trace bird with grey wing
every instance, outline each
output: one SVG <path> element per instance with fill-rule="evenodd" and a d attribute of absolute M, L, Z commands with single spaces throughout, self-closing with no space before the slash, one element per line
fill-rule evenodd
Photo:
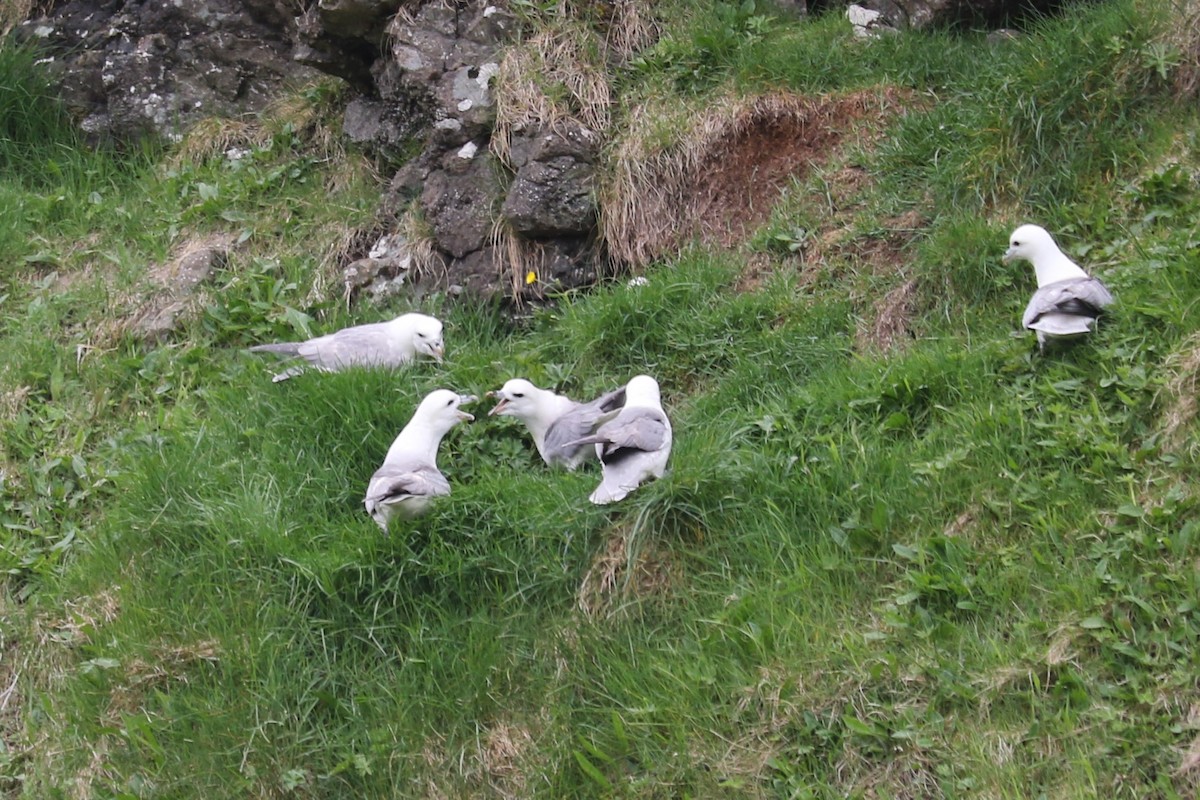
<path fill-rule="evenodd" d="M 266 352 L 303 362 L 273 376 L 274 383 L 288 379 L 311 367 L 321 371 L 332 372 L 354 366 L 398 367 L 408 364 L 420 354 L 441 362 L 445 353 L 442 322 L 434 317 L 417 313 L 405 313 L 390 321 L 353 326 L 325 335 L 298 342 L 256 345 L 248 349 L 252 352 Z"/>
<path fill-rule="evenodd" d="M 1039 226 L 1026 224 L 1019 227 L 1011 233 L 1008 248 L 1002 259 L 1005 264 L 1020 259 L 1028 260 L 1034 267 L 1038 285 L 1025 310 L 1022 322 L 1024 327 L 1036 332 L 1039 349 L 1044 349 L 1047 340 L 1076 338 L 1092 331 L 1106 306 L 1113 302 L 1113 297 L 1101 281 L 1089 275 L 1061 251 L 1049 233 Z"/>
<path fill-rule="evenodd" d="M 602 481 L 588 499 L 595 504 L 607 504 L 621 500 L 648 479 L 663 477 L 673 441 L 670 422 L 661 404 L 659 385 L 655 379 L 646 375 L 639 375 L 630 380 L 625 387 L 625 402 L 613 418 L 599 426 L 594 433 L 574 441 L 571 445 L 597 444 L 602 468 Z"/>
<path fill-rule="evenodd" d="M 587 459 L 595 455 L 596 447 L 585 444 L 576 444 L 577 440 L 593 433 L 601 423 L 613 417 L 625 402 L 625 387 L 608 392 L 589 402 L 581 403 L 549 390 L 539 388 L 524 378 L 508 380 L 500 389 L 487 394 L 498 401 L 488 416 L 512 416 L 525 424 L 543 461 L 550 466 L 560 466 L 572 471 Z"/>
<path fill-rule="evenodd" d="M 475 396 L 458 394 L 450 390 L 440 389 L 430 393 L 421 401 L 409 422 L 398 435 L 389 449 L 382 464 L 369 481 L 364 501 L 367 512 L 386 533 L 392 517 L 411 518 L 427 511 L 435 497 L 450 495 L 450 484 L 436 465 L 437 451 L 444 436 L 461 421 L 473 421 L 474 416 L 461 410 L 459 406 L 476 400 Z"/>

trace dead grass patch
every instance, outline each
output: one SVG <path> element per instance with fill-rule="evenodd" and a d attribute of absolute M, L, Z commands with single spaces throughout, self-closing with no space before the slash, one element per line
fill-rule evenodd
<path fill-rule="evenodd" d="M 765 222 L 784 189 L 811 169 L 825 163 L 849 137 L 873 138 L 885 119 L 903 110 L 903 93 L 890 87 L 835 96 L 806 97 L 782 92 L 748 97 L 729 97 L 688 108 L 676 103 L 665 113 L 660 102 L 649 101 L 631 111 L 628 128 L 632 133 L 616 144 L 613 165 L 600 190 L 602 230 L 609 249 L 617 259 L 637 267 L 645 264 L 689 238 L 698 238 L 707 244 L 726 247 L 739 243 L 747 233 Z"/>
<path fill-rule="evenodd" d="M 606 44 L 621 62 L 625 62 L 635 54 L 657 42 L 661 31 L 660 21 L 651 13 L 652 5 L 640 0 L 617 0 L 611 4 L 611 13 L 606 32 Z"/>
<path fill-rule="evenodd" d="M 32 391 L 32 387 L 23 385 L 0 392 L 0 419 L 11 422 L 25 406 L 26 400 Z M 7 376 L 7 367 L 3 374 Z M 9 381 L 5 381 L 6 385 L 11 385 Z"/>
<path fill-rule="evenodd" d="M 144 279 L 137 288 L 124 294 L 114 293 L 110 300 L 110 307 L 119 311 L 117 315 L 94 328 L 91 341 L 82 346 L 86 349 L 109 346 L 123 336 L 130 334 L 149 339 L 159 338 L 175 326 L 176 321 L 198 312 L 205 301 L 203 285 L 215 270 L 223 265 L 237 239 L 231 232 L 192 237 L 184 241 L 166 261 L 149 266 Z"/>
<path fill-rule="evenodd" d="M 529 796 L 529 780 L 528 773 L 534 742 L 534 738 L 528 727 L 510 722 L 500 721 L 488 728 L 482 736 L 477 757 L 492 789 L 502 798 L 520 798 Z"/>
<path fill-rule="evenodd" d="M 603 133 L 609 129 L 612 91 L 604 58 L 604 44 L 588 26 L 578 21 L 563 18 L 541 29 L 520 45 L 506 49 L 493 84 L 496 109 L 496 119 L 490 145 L 493 153 L 504 163 L 509 164 L 513 135 L 535 128 L 551 128 L 567 119 L 574 119 L 593 132 Z"/>
<path fill-rule="evenodd" d="M 7 0 L 0 4 L 0 37 L 7 37 L 17 25 L 36 16 L 42 15 L 51 5 L 50 0 Z"/>
<path fill-rule="evenodd" d="M 1173 74 L 1175 96 L 1182 101 L 1200 97 L 1200 0 L 1173 0 L 1172 6 L 1171 21 L 1164 36 L 1166 45 L 1175 49 L 1180 53 L 1181 59 Z"/>
<path fill-rule="evenodd" d="M 1182 347 L 1166 359 L 1165 364 L 1169 378 L 1159 391 L 1155 401 L 1162 409 L 1162 445 L 1168 452 L 1177 452 L 1182 449 L 1196 447 L 1189 432 L 1198 410 L 1197 391 L 1200 380 L 1200 334 L 1193 334 L 1184 342 Z"/>
<path fill-rule="evenodd" d="M 211 640 L 189 645 L 156 648 L 149 660 L 138 658 L 125 665 L 123 677 L 112 689 L 102 722 L 106 726 L 117 726 L 124 715 L 137 713 L 143 708 L 146 695 L 153 691 L 162 690 L 173 684 L 186 684 L 190 682 L 189 672 L 201 664 L 214 664 L 220 659 L 220 649 L 216 642 Z"/>
<path fill-rule="evenodd" d="M 650 544 L 635 545 L 632 528 L 623 527 L 611 534 L 585 574 L 577 593 L 578 608 L 588 617 L 610 617 L 618 613 L 632 601 L 660 594 L 676 582 L 678 569 L 668 552 Z"/>
<path fill-rule="evenodd" d="M 29 748 L 25 740 L 24 695 L 19 689 L 23 671 L 27 665 L 19 639 L 4 626 L 0 626 L 0 747 L 10 760 L 22 759 Z M 0 619 L 10 620 L 13 615 L 6 595 L 0 592 Z M 17 789 L 20 785 L 8 786 L 3 776 L 0 776 L 0 794 Z"/>
<path fill-rule="evenodd" d="M 806 711 L 820 716 L 823 712 L 809 703 L 802 705 L 791 698 L 798 695 L 800 679 L 793 671 L 779 665 L 759 667 L 759 679 L 755 684 L 744 687 L 735 707 L 743 722 L 739 727 L 742 734 L 728 743 L 723 753 L 715 759 L 714 772 L 723 778 L 749 779 L 757 783 L 766 780 L 770 771 L 770 762 L 781 753 L 786 729 Z M 698 751 L 694 755 L 698 761 L 706 757 Z"/>
<path fill-rule="evenodd" d="M 1039 694 L 1049 693 L 1057 683 L 1061 674 L 1068 669 L 1081 670 L 1077 645 L 1082 632 L 1076 620 L 1068 620 L 1061 623 L 1051 634 L 1043 657 L 1005 666 L 995 670 L 978 682 L 979 693 L 978 698 L 981 713 L 986 717 L 992 705 L 1013 692 L 1035 692 Z"/>
<path fill-rule="evenodd" d="M 340 116 L 332 113 L 321 98 L 334 94 L 323 89 L 324 83 L 320 82 L 296 90 L 276 100 L 255 117 L 214 117 L 201 120 L 191 127 L 167 163 L 169 167 L 178 168 L 189 163 L 199 163 L 217 156 L 226 155 L 233 149 L 250 151 L 269 148 L 277 134 L 286 130 L 293 131 L 318 158 L 342 162 L 346 155 L 343 136 L 339 128 Z"/>
<path fill-rule="evenodd" d="M 893 289 L 877 301 L 873 307 L 873 319 L 860 326 L 857 332 L 856 350 L 872 350 L 884 353 L 902 349 L 904 345 L 911 341 L 913 336 L 910 323 L 914 309 L 919 283 L 918 279 L 910 279 Z"/>
<path fill-rule="evenodd" d="M 1196 734 L 1188 747 L 1181 751 L 1179 765 L 1173 774 L 1177 790 L 1183 796 L 1197 796 L 1197 792 L 1200 788 L 1200 734 Z M 1188 713 L 1186 723 L 1189 728 L 1193 730 L 1200 729 L 1200 704 L 1192 704 Z"/>
<path fill-rule="evenodd" d="M 38 642 L 39 649 L 56 645 L 74 647 L 86 644 L 95 630 L 114 621 L 120 612 L 120 603 L 117 594 L 121 589 L 118 585 L 94 595 L 82 597 L 64 602 L 64 613 L 57 618 L 44 616 L 37 620 Z"/>

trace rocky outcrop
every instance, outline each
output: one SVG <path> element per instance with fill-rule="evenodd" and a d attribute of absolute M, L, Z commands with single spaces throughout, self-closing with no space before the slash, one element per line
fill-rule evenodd
<path fill-rule="evenodd" d="M 398 230 L 422 230 L 420 269 L 398 244 L 387 257 L 361 257 L 345 267 L 347 291 L 384 292 L 436 277 L 437 286 L 488 293 L 537 294 L 553 287 L 571 288 L 593 281 L 604 263 L 596 231 L 595 168 L 605 133 L 568 118 L 526 121 L 504 135 L 503 161 L 493 153 L 492 140 L 496 117 L 494 86 L 504 51 L 518 36 L 519 21 L 505 4 L 476 0 L 319 0 L 298 4 L 290 0 L 52 0 L 43 15 L 22 25 L 21 35 L 44 42 L 61 79 L 64 98 L 92 135 L 125 138 L 150 134 L 174 137 L 200 118 L 257 111 L 282 92 L 285 83 L 323 72 L 343 78 L 353 89 L 342 123 L 346 137 L 394 162 L 409 158 L 416 143 L 421 152 L 399 168 L 382 200 L 384 218 L 398 220 L 391 242 L 410 241 Z M 1033 7 L 1046 11 L 1061 4 L 1055 0 L 859 0 L 851 15 L 865 36 L 887 30 L 999 20 Z M 820 10 L 845 3 L 801 0 L 780 5 L 791 13 Z"/>
<path fill-rule="evenodd" d="M 292 6 L 280 0 L 173 0 L 169 2 L 143 2 L 139 0 L 71 0 L 54 4 L 43 16 L 27 21 L 19 30 L 20 37 L 38 41 L 48 50 L 68 107 L 81 121 L 83 129 L 98 138 L 128 139 L 147 134 L 175 137 L 202 118 L 259 110 L 280 93 L 281 85 L 304 69 L 290 59 L 295 27 Z"/>
<path fill-rule="evenodd" d="M 490 148 L 496 110 L 492 82 L 498 70 L 501 52 L 517 32 L 516 20 L 505 10 L 484 2 L 465 2 L 452 5 L 435 2 L 424 4 L 414 15 L 398 15 L 388 28 L 389 57 L 375 66 L 381 108 L 422 96 L 429 123 L 424 151 L 395 174 L 384 205 L 397 218 L 415 207 L 429 227 L 449 285 L 471 291 L 537 294 L 549 287 L 572 288 L 594 280 L 598 267 L 594 249 L 585 244 L 594 236 L 596 217 L 592 175 L 600 141 L 598 135 L 575 123 L 522 132 L 510 142 L 508 163 L 500 163 Z M 514 271 L 538 276 L 535 281 L 515 280 Z M 514 247 L 496 248 L 496 240 L 506 236 Z M 513 253 L 521 253 L 521 264 L 512 263 Z"/>

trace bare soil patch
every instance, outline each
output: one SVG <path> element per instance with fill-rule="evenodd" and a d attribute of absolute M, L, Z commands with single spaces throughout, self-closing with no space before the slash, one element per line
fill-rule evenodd
<path fill-rule="evenodd" d="M 632 112 L 630 125 L 637 133 L 618 145 L 613 177 L 601 193 L 604 238 L 615 259 L 637 267 L 649 262 L 693 238 L 719 247 L 734 247 L 769 219 L 770 213 L 784 191 L 816 167 L 832 163 L 845 144 L 875 140 L 887 120 L 902 112 L 911 100 L 910 94 L 890 86 L 841 95 L 805 96 L 781 92 L 714 102 L 689 117 L 676 111 L 677 119 L 649 105 Z M 664 128 L 679 124 L 688 128 L 667 146 L 655 145 Z M 853 186 L 831 190 L 831 198 L 857 195 Z M 859 169 L 848 176 L 860 186 L 868 177 Z"/>
<path fill-rule="evenodd" d="M 687 219 L 694 220 L 695 234 L 708 244 L 730 247 L 740 243 L 749 233 L 766 222 L 782 193 L 795 181 L 804 178 L 814 166 L 825 164 L 849 136 L 873 136 L 884 121 L 900 109 L 899 93 L 893 90 L 857 92 L 846 96 L 806 98 L 787 95 L 765 96 L 734 115 L 711 136 L 688 179 L 686 197 Z M 838 196 L 845 198 L 856 195 L 868 178 L 864 170 L 847 168 L 834 175 L 836 184 L 845 177 L 847 185 L 837 187 Z"/>

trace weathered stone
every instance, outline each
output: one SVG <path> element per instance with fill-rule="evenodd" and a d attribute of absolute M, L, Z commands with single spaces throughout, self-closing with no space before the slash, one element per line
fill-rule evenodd
<path fill-rule="evenodd" d="M 594 181 L 592 164 L 598 153 L 599 139 L 593 132 L 578 123 L 567 122 L 530 136 L 515 137 L 510 148 L 511 162 L 518 170 L 509 188 L 501 213 L 516 233 L 531 238 L 545 238 L 586 235 L 594 228 L 596 220 L 596 203 L 593 195 Z"/>
<path fill-rule="evenodd" d="M 421 195 L 421 204 L 439 247 L 455 258 L 461 258 L 483 247 L 492 229 L 492 210 L 499 198 L 499 189 L 495 176 L 495 168 L 491 158 L 483 156 L 464 158 L 452 153 L 443 158 L 442 168 L 430 172 L 425 181 Z"/>
<path fill-rule="evenodd" d="M 175 331 L 184 317 L 193 310 L 195 299 L 201 285 L 211 279 L 213 273 L 228 261 L 228 243 L 220 241 L 195 245 L 186 249 L 170 263 L 151 271 L 150 279 L 154 287 L 153 292 L 130 319 L 129 328 L 137 338 L 150 343 L 159 343 Z"/>
<path fill-rule="evenodd" d="M 343 131 L 350 140 L 359 144 L 370 144 L 386 155 L 401 152 L 428 122 L 421 108 L 407 108 L 395 103 L 388 103 L 359 96 L 348 103 L 343 118 Z"/>
<path fill-rule="evenodd" d="M 318 0 L 317 10 L 326 31 L 336 36 L 355 39 L 378 40 L 387 20 L 394 15 L 401 4 L 401 0 Z"/>
<path fill-rule="evenodd" d="M 148 3 L 135 0 L 71 0 L 52 9 L 52 16 L 37 17 L 23 24 L 20 35 L 39 38 L 51 54 L 67 105 L 82 121 L 83 129 L 99 137 L 132 138 L 147 134 L 177 137 L 194 121 L 210 116 L 242 113 L 262 109 L 285 81 L 305 75 L 305 69 L 290 60 L 293 21 L 289 7 L 271 0 L 182 0 Z"/>
<path fill-rule="evenodd" d="M 931 27 L 945 27 L 964 23 L 981 24 L 996 24 L 1034 6 L 1046 10 L 1062 4 L 1060 0 L 1036 0 L 1032 3 L 1018 0 L 860 0 L 863 7 L 880 12 L 882 18 L 875 23 L 875 27 L 883 26 L 900 29 L 919 29 Z"/>
<path fill-rule="evenodd" d="M 596 210 L 593 195 L 593 168 L 568 156 L 560 156 L 547 161 L 531 161 L 518 172 L 510 187 L 502 208 L 502 214 L 514 231 L 526 237 L 539 238 L 585 234 L 595 226 Z"/>

